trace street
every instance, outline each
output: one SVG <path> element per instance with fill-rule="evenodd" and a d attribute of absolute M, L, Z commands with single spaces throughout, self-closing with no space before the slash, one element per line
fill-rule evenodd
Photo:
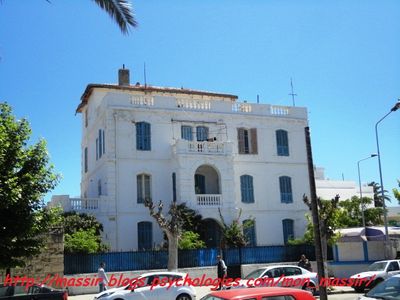
<path fill-rule="evenodd" d="M 338 293 L 328 294 L 328 299 L 335 300 L 356 300 L 359 296 L 363 294 L 359 293 L 354 293 L 352 289 L 350 288 L 342 288 L 340 292 Z M 93 294 L 88 294 L 86 295 L 68 296 L 69 300 L 93 300 L 93 299 L 95 295 Z M 209 288 L 201 287 L 197 289 L 197 300 L 201 299 L 204 296 L 209 292 Z M 315 299 L 319 299 L 318 295 Z"/>

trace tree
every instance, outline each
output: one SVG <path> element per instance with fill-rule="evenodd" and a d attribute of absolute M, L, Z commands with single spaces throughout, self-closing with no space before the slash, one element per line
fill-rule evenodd
<path fill-rule="evenodd" d="M 198 233 L 191 231 L 184 231 L 181 235 L 179 239 L 179 241 L 178 248 L 182 250 L 190 250 L 195 249 L 206 248 L 206 246 L 205 242 L 200 239 L 200 235 Z"/>
<path fill-rule="evenodd" d="M 165 217 L 162 213 L 163 207 L 162 201 L 161 200 L 157 206 L 148 198 L 146 198 L 144 204 L 150 210 L 150 215 L 156 220 L 160 227 L 164 232 L 167 236 L 168 242 L 168 270 L 170 271 L 177 270 L 178 266 L 178 241 L 180 236 L 182 232 L 182 217 L 180 211 L 177 207 L 177 204 L 174 200 L 171 204 L 168 213 L 169 217 Z"/>
<path fill-rule="evenodd" d="M 393 191 L 392 189 L 395 198 L 397 199 L 399 204 L 400 204 L 400 192 L 397 188 L 393 188 Z M 400 186 L 400 180 L 397 180 L 398 184 L 399 188 Z"/>
<path fill-rule="evenodd" d="M 102 243 L 101 234 L 103 230 L 103 226 L 94 216 L 83 213 L 77 214 L 79 213 L 72 211 L 74 212 L 67 212 L 62 215 L 62 224 L 64 229 L 65 239 L 66 244 L 64 249 L 66 253 L 92 253 L 103 252 L 109 250 L 108 246 Z M 84 242 L 85 238 L 87 239 L 88 243 Z"/>
<path fill-rule="evenodd" d="M 53 168 L 50 164 L 45 141 L 41 140 L 34 144 L 29 144 L 31 129 L 26 119 L 17 120 L 12 114 L 12 108 L 6 103 L 0 103 L 0 242 L 0 268 L 8 269 L 17 266 L 23 266 L 25 259 L 39 253 L 44 241 L 39 235 L 48 232 L 53 220 L 52 212 L 46 209 L 43 199 L 44 195 L 53 189 L 59 180 L 59 176 L 54 173 Z"/>
<path fill-rule="evenodd" d="M 136 27 L 137 23 L 134 16 L 131 4 L 126 0 L 93 0 L 100 8 L 107 12 L 112 19 L 116 22 L 123 34 L 128 34 L 129 30 L 128 31 L 128 26 Z"/>
<path fill-rule="evenodd" d="M 240 219 L 242 211 L 241 208 L 237 217 L 233 221 L 230 225 L 226 224 L 221 212 L 220 208 L 218 208 L 219 213 L 222 224 L 223 242 L 226 247 L 238 248 L 246 246 L 248 242 L 246 237 L 244 233 L 244 229 L 248 228 L 254 225 L 254 219 L 248 220 L 243 224 L 240 223 Z"/>
<path fill-rule="evenodd" d="M 384 205 L 384 201 L 386 200 L 390 202 L 390 198 L 386 195 L 387 191 L 388 190 L 385 190 L 383 191 L 384 197 L 382 197 L 382 191 L 381 187 L 378 183 L 374 182 L 370 182 L 372 183 L 368 183 L 368 186 L 372 186 L 373 187 L 374 199 L 374 206 L 377 207 L 383 207 Z"/>

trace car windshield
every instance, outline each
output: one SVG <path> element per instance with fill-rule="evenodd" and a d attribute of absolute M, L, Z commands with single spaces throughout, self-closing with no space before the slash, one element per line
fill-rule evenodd
<path fill-rule="evenodd" d="M 384 271 L 387 264 L 387 262 L 376 262 L 372 264 L 368 267 L 369 272 L 370 271 Z"/>
<path fill-rule="evenodd" d="M 264 269 L 258 269 L 254 271 L 253 271 L 247 275 L 244 279 L 257 278 L 261 276 L 261 274 L 266 270 Z"/>
<path fill-rule="evenodd" d="M 400 277 L 392 277 L 378 285 L 366 294 L 367 297 L 381 299 L 400 300 Z"/>
<path fill-rule="evenodd" d="M 226 299 L 215 296 L 211 295 L 207 295 L 203 297 L 199 300 L 224 300 Z"/>

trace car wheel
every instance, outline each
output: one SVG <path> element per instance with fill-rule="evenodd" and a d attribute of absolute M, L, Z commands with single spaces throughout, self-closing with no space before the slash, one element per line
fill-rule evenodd
<path fill-rule="evenodd" d="M 175 299 L 178 300 L 190 300 L 193 299 L 189 296 L 191 295 L 185 294 L 181 294 Z"/>
<path fill-rule="evenodd" d="M 377 278 L 370 286 L 371 289 L 378 285 L 380 283 L 384 281 L 382 278 Z"/>
<path fill-rule="evenodd" d="M 363 286 L 359 286 L 357 287 L 353 287 L 355 291 L 355 292 L 360 293 L 364 292 L 365 287 Z"/>
<path fill-rule="evenodd" d="M 314 284 L 310 282 L 306 284 L 301 288 L 304 290 L 308 291 L 312 293 L 312 295 L 315 295 L 316 293 L 316 288 Z"/>

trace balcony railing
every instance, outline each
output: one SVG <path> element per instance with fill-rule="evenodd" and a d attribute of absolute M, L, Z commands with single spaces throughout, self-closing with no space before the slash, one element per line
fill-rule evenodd
<path fill-rule="evenodd" d="M 77 211 L 88 210 L 97 210 L 99 207 L 99 199 L 97 198 L 70 198 L 70 204 L 71 210 Z"/>
<path fill-rule="evenodd" d="M 221 202 L 221 198 L 222 198 L 220 194 L 198 194 L 196 195 L 197 205 L 202 206 L 221 206 L 222 200 Z"/>
<path fill-rule="evenodd" d="M 191 154 L 199 154 L 222 155 L 228 155 L 232 153 L 232 142 L 209 141 L 211 142 L 205 141 L 199 142 L 195 141 L 177 140 L 176 144 L 174 145 L 176 153 Z"/>

